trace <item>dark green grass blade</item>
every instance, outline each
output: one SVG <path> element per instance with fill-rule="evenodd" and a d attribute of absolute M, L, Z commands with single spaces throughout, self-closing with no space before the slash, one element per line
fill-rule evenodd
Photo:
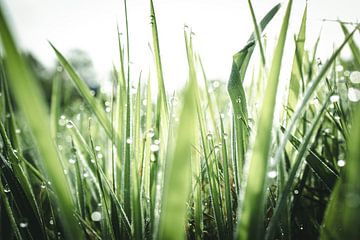
<path fill-rule="evenodd" d="M 184 103 L 180 117 L 176 140 L 176 146 L 173 154 L 166 167 L 164 191 L 160 224 L 159 235 L 160 239 L 184 239 L 184 228 L 186 213 L 186 202 L 190 188 L 190 174 L 191 144 L 194 139 L 195 123 L 195 104 L 194 93 L 196 85 L 194 84 L 194 80 L 192 80 L 187 88 L 184 98 Z"/>
<path fill-rule="evenodd" d="M 42 162 L 52 183 L 53 188 L 58 198 L 58 203 L 62 213 L 62 222 L 65 226 L 67 237 L 75 239 L 80 239 L 82 235 L 79 229 L 72 212 L 74 208 L 69 189 L 63 171 L 59 171 L 62 167 L 59 161 L 52 139 L 50 132 L 50 120 L 47 111 L 46 104 L 40 89 L 28 68 L 24 60 L 19 53 L 4 17 L 2 9 L 0 11 L 0 34 L 2 42 L 2 46 L 5 52 L 6 65 L 10 79 L 11 77 L 10 86 L 12 91 L 18 104 L 22 110 L 31 129 L 37 146 L 43 161 Z"/>

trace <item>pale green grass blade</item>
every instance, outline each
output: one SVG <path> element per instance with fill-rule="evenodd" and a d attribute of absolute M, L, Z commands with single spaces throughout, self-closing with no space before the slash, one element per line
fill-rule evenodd
<path fill-rule="evenodd" d="M 272 141 L 271 133 L 273 121 L 276 96 L 282 59 L 292 4 L 292 0 L 290 0 L 287 8 L 274 54 L 271 67 L 267 81 L 268 81 L 258 124 L 256 136 L 251 158 L 244 199 L 240 207 L 240 217 L 236 237 L 239 239 L 263 239 L 264 229 L 263 219 L 264 217 L 264 209 L 266 186 L 266 180 L 269 154 Z"/>
<path fill-rule="evenodd" d="M 261 33 L 263 29 L 260 29 L 256 19 L 256 16 L 252 5 L 251 0 L 248 0 L 248 3 L 252 19 L 253 24 L 254 26 L 254 30 L 256 41 L 257 41 L 259 45 L 261 60 L 264 68 L 266 65 L 266 59 L 264 49 L 262 42 Z"/>
<path fill-rule="evenodd" d="M 190 81 L 185 93 L 182 110 L 180 115 L 179 124 L 176 136 L 176 145 L 173 153 L 166 165 L 165 180 L 164 191 L 159 231 L 159 239 L 181 239 L 185 239 L 184 230 L 187 209 L 186 208 L 186 203 L 190 189 L 190 184 L 191 174 L 190 170 L 191 152 L 191 144 L 193 143 L 194 139 L 196 112 L 194 95 L 196 86 L 195 80 L 190 75 Z"/>
<path fill-rule="evenodd" d="M 45 168 L 52 183 L 53 188 L 57 195 L 59 206 L 62 212 L 63 219 L 62 223 L 64 224 L 68 238 L 76 239 L 80 239 L 82 235 L 73 215 L 74 205 L 72 201 L 70 192 L 63 171 L 59 171 L 62 167 L 59 161 L 53 141 L 50 132 L 50 121 L 44 99 L 40 89 L 28 68 L 24 60 L 19 53 L 4 17 L 2 9 L 0 11 L 0 32 L 2 43 L 6 56 L 6 64 L 9 76 L 11 78 L 10 85 L 12 91 L 29 124 L 42 159 L 42 163 Z"/>
<path fill-rule="evenodd" d="M 150 14 L 152 30 L 153 42 L 154 54 L 156 67 L 158 83 L 159 97 L 157 105 L 161 108 L 162 114 L 168 115 L 168 111 L 166 93 L 163 74 L 161 59 L 160 50 L 159 40 L 158 33 L 156 17 L 154 7 L 153 0 L 150 0 Z"/>
<path fill-rule="evenodd" d="M 295 45 L 296 43 L 295 50 L 295 54 L 294 56 L 292 68 L 290 80 L 288 97 L 287 102 L 287 107 L 290 111 L 294 111 L 295 108 L 298 100 L 301 88 L 300 84 L 303 78 L 302 70 L 303 62 L 304 51 L 306 32 L 307 10 L 307 5 L 304 11 L 302 21 L 298 35 L 296 38 Z"/>
<path fill-rule="evenodd" d="M 51 124 L 51 133 L 54 140 L 55 142 L 56 140 L 56 135 L 58 128 L 58 122 L 60 115 L 61 92 L 61 81 L 58 76 L 59 75 L 56 75 L 53 80 L 52 92 L 51 99 L 51 107 L 50 112 Z"/>

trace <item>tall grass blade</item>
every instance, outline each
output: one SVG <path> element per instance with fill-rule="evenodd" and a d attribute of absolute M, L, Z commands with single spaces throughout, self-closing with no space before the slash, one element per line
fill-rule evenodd
<path fill-rule="evenodd" d="M 269 153 L 270 153 L 271 139 L 271 132 L 274 114 L 276 96 L 282 59 L 291 10 L 292 4 L 292 0 L 290 0 L 288 5 L 281 29 L 278 42 L 276 46 L 269 75 L 267 81 L 268 81 L 258 124 L 255 141 L 250 162 L 250 167 L 248 177 L 246 183 L 246 187 L 244 199 L 240 206 L 240 217 L 236 237 L 239 239 L 263 239 L 264 229 L 263 219 L 264 217 L 264 207 L 266 187 L 266 181 Z"/>

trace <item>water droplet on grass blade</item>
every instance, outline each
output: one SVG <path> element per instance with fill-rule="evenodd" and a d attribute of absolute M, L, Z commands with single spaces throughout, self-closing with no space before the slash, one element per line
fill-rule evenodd
<path fill-rule="evenodd" d="M 330 97 L 330 101 L 333 103 L 338 102 L 340 99 L 339 95 L 335 94 Z"/>
<path fill-rule="evenodd" d="M 102 217 L 100 212 L 99 211 L 95 211 L 91 214 L 91 217 L 92 221 L 93 221 L 97 222 L 101 220 Z"/>
<path fill-rule="evenodd" d="M 342 72 L 344 69 L 345 68 L 341 65 L 337 65 L 336 68 L 337 73 L 338 72 Z"/>
<path fill-rule="evenodd" d="M 360 83 L 360 73 L 359 71 L 355 71 L 351 73 L 350 76 L 350 81 L 355 84 L 356 84 Z"/>
<path fill-rule="evenodd" d="M 28 227 L 28 222 L 25 220 L 21 221 L 19 224 L 20 228 L 24 228 Z"/>
<path fill-rule="evenodd" d="M 337 165 L 340 167 L 344 167 L 346 163 L 345 160 L 340 159 L 340 160 L 337 161 Z"/>
<path fill-rule="evenodd" d="M 153 144 L 150 146 L 150 150 L 153 152 L 155 152 L 159 151 L 160 148 L 159 145 L 155 144 Z"/>
<path fill-rule="evenodd" d="M 271 171 L 269 171 L 267 175 L 269 178 L 273 179 L 277 177 L 277 171 L 273 170 Z"/>
<path fill-rule="evenodd" d="M 354 102 L 358 102 L 360 99 L 360 90 L 359 90 L 355 88 L 349 88 L 348 91 L 348 97 L 349 101 Z"/>
<path fill-rule="evenodd" d="M 8 185 L 6 184 L 4 187 L 4 192 L 6 193 L 10 193 L 11 191 Z"/>
<path fill-rule="evenodd" d="M 299 194 L 299 190 L 295 189 L 294 192 L 295 195 L 298 195 Z"/>
<path fill-rule="evenodd" d="M 133 142 L 131 138 L 128 138 L 126 141 L 127 144 L 132 144 Z"/>
<path fill-rule="evenodd" d="M 153 128 L 149 129 L 147 133 L 147 137 L 152 138 L 155 134 L 153 129 L 151 129 Z"/>
<path fill-rule="evenodd" d="M 75 164 L 76 162 L 76 160 L 71 158 L 69 160 L 70 165 L 71 164 Z"/>
<path fill-rule="evenodd" d="M 66 128 L 70 129 L 73 128 L 73 123 L 71 121 L 67 121 L 66 126 Z"/>

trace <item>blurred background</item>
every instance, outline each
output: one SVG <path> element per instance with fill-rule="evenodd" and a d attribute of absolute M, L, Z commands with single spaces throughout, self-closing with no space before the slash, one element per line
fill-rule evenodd
<path fill-rule="evenodd" d="M 124 8 L 122 0 L 8 0 L 3 0 L 14 32 L 20 45 L 28 53 L 39 70 L 43 70 L 44 78 L 47 69 L 56 67 L 55 56 L 48 43 L 50 41 L 69 58 L 89 84 L 95 86 L 100 82 L 105 91 L 112 86 L 108 81 L 113 65 L 118 65 L 117 24 L 121 32 L 125 32 L 124 25 Z M 253 30 L 248 4 L 246 0 L 154 0 L 160 38 L 160 44 L 163 61 L 166 89 L 173 90 L 182 85 L 187 80 L 187 65 L 183 34 L 184 24 L 188 25 L 194 33 L 196 49 L 201 55 L 208 78 L 226 81 L 229 76 L 232 60 L 232 55 L 243 47 L 249 35 Z M 318 51 L 320 58 L 325 59 L 332 53 L 332 49 L 343 40 L 343 34 L 338 23 L 323 19 L 334 20 L 340 19 L 349 22 L 358 22 L 360 5 L 360 0 L 310 0 L 308 4 L 308 18 L 307 39 L 306 46 L 312 48 L 321 31 L 321 43 Z M 137 80 L 140 70 L 146 76 L 153 63 L 152 54 L 149 45 L 151 41 L 151 32 L 148 0 L 130 0 L 128 4 L 130 35 L 130 51 L 133 77 Z M 290 62 L 294 51 L 293 36 L 298 30 L 306 1 L 302 0 L 294 3 L 285 56 Z M 287 1 L 284 1 L 282 10 L 266 30 L 268 55 L 272 54 L 273 45 L 278 33 L 283 14 Z M 252 0 L 258 20 L 273 6 L 280 1 L 268 0 Z M 347 57 L 349 51 L 345 50 L 342 56 Z"/>

